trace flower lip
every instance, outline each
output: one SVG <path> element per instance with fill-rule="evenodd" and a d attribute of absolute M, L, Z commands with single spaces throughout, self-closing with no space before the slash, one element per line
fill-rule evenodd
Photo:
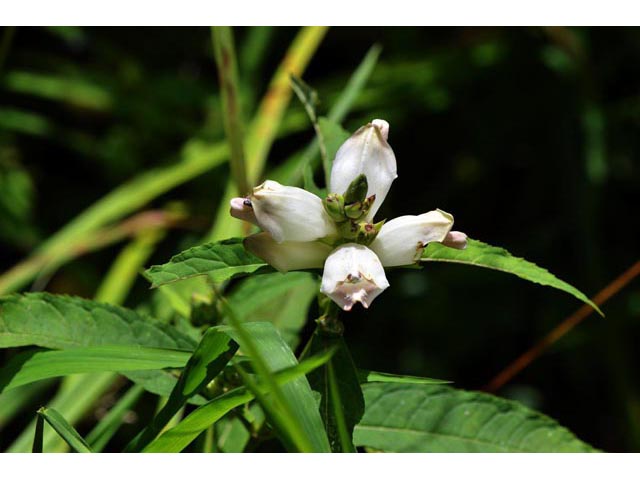
<path fill-rule="evenodd" d="M 336 248 L 328 257 L 325 263 L 321 287 L 321 292 L 327 295 L 345 311 L 350 311 L 355 303 L 360 303 L 367 309 L 375 298 L 389 286 L 381 263 L 375 253 L 365 246 L 353 243 L 347 243 Z"/>

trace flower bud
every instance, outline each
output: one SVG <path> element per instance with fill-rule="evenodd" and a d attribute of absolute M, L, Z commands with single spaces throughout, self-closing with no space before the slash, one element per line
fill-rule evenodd
<path fill-rule="evenodd" d="M 376 224 L 362 222 L 358 224 L 358 229 L 356 235 L 356 243 L 364 245 L 370 245 L 374 241 L 381 229 L 385 221 L 381 221 Z"/>
<path fill-rule="evenodd" d="M 339 194 L 334 193 L 329 195 L 323 200 L 323 204 L 324 208 L 327 213 L 334 221 L 339 222 L 343 222 L 347 219 L 345 218 L 344 205 L 344 197 Z"/>
<path fill-rule="evenodd" d="M 369 247 L 376 253 L 385 267 L 409 265 L 419 260 L 426 245 L 431 242 L 441 242 L 445 239 L 453 224 L 453 216 L 441 210 L 435 210 L 416 216 L 407 215 L 390 220 L 382 227 L 379 234 Z"/>
<path fill-rule="evenodd" d="M 293 241 L 311 241 L 335 235 L 336 231 L 335 224 L 325 210 L 322 200 L 315 195 L 301 188 L 284 186 L 274 181 L 268 180 L 261 185 L 255 188 L 249 199 L 253 208 L 258 225 L 270 234 L 276 242 Z"/>
<path fill-rule="evenodd" d="M 250 200 L 246 198 L 233 198 L 230 202 L 230 214 L 235 218 L 249 222 L 255 225 L 258 225 L 256 217 Z"/>
<path fill-rule="evenodd" d="M 360 174 L 350 183 L 347 189 L 344 193 L 344 200 L 346 205 L 358 202 L 362 202 L 366 197 L 368 189 L 368 182 L 366 177 L 364 174 Z"/>
<path fill-rule="evenodd" d="M 366 217 L 371 208 L 375 199 L 375 195 L 372 195 L 362 201 L 360 201 L 345 206 L 344 210 L 344 214 L 349 218 L 353 220 L 357 220 Z"/>
<path fill-rule="evenodd" d="M 329 188 L 330 192 L 346 192 L 353 180 L 361 175 L 365 175 L 368 185 L 366 196 L 376 195 L 369 211 L 364 218 L 369 221 L 372 219 L 385 198 L 393 181 L 397 176 L 396 160 L 393 151 L 386 141 L 388 134 L 388 123 L 382 120 L 376 120 L 360 128 L 348 139 L 344 143 L 337 152 L 332 168 Z"/>
<path fill-rule="evenodd" d="M 321 242 L 314 241 L 310 242 L 276 242 L 267 232 L 262 232 L 245 238 L 243 243 L 245 248 L 252 253 L 262 259 L 281 272 L 313 268 L 321 268 L 333 248 Z"/>
<path fill-rule="evenodd" d="M 375 253 L 365 246 L 352 243 L 348 243 L 340 246 L 333 251 L 326 260 L 322 279 L 321 292 L 328 296 L 344 310 L 349 311 L 357 301 L 367 308 L 377 296 L 385 290 L 389 285 L 381 263 Z"/>
<path fill-rule="evenodd" d="M 448 247 L 458 249 L 462 249 L 460 250 L 466 249 L 467 245 L 467 235 L 462 232 L 456 231 L 450 231 L 442 242 L 442 244 Z"/>

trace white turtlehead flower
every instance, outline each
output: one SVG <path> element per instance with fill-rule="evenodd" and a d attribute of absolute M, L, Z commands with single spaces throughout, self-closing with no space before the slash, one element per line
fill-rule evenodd
<path fill-rule="evenodd" d="M 432 242 L 442 242 L 447 236 L 453 224 L 453 216 L 441 210 L 435 210 L 417 216 L 411 215 L 398 217 L 385 223 L 370 247 L 378 256 L 385 267 L 408 265 L 419 261 L 425 246 Z"/>
<path fill-rule="evenodd" d="M 326 244 L 317 241 L 307 242 L 276 242 L 269 233 L 263 232 L 245 238 L 244 243 L 245 248 L 264 260 L 279 271 L 285 273 L 292 270 L 298 270 L 316 268 L 322 268 L 327 257 L 332 252 L 332 247 Z"/>
<path fill-rule="evenodd" d="M 387 195 L 392 183 L 397 177 L 397 171 L 395 154 L 387 142 L 389 128 L 389 124 L 383 120 L 376 119 L 356 131 L 338 150 L 332 168 L 329 189 L 331 193 L 344 194 L 350 184 L 357 176 L 364 174 L 368 182 L 368 188 L 367 197 L 375 194 L 375 200 L 366 218 L 368 220 L 372 219 Z"/>
<path fill-rule="evenodd" d="M 336 227 L 334 222 L 325 211 L 321 199 L 312 193 L 297 187 L 284 186 L 274 181 L 268 180 L 261 185 L 255 188 L 249 198 L 258 225 L 270 234 L 276 242 L 293 241 L 311 241 L 336 235 Z"/>
<path fill-rule="evenodd" d="M 355 303 L 360 303 L 367 309 L 373 300 L 389 286 L 382 264 L 374 252 L 365 246 L 351 243 L 338 246 L 328 257 L 324 265 L 324 270 L 320 291 L 328 296 L 344 310 L 349 312 Z"/>
<path fill-rule="evenodd" d="M 395 155 L 387 142 L 389 126 L 385 120 L 374 120 L 354 133 L 339 149 L 333 164 L 329 186 L 329 196 L 324 202 L 315 195 L 300 188 L 284 186 L 270 179 L 255 189 L 248 198 L 236 198 L 231 201 L 231 215 L 259 226 L 264 231 L 246 238 L 245 247 L 281 272 L 324 267 L 321 290 L 344 310 L 350 310 L 357 302 L 368 308 L 372 301 L 389 286 L 383 267 L 407 266 L 418 262 L 426 245 L 431 242 L 440 242 L 448 247 L 462 249 L 466 247 L 467 237 L 463 232 L 450 231 L 453 224 L 453 216 L 441 210 L 435 210 L 416 216 L 403 216 L 381 224 L 373 224 L 372 219 L 389 191 L 392 182 L 397 177 Z"/>

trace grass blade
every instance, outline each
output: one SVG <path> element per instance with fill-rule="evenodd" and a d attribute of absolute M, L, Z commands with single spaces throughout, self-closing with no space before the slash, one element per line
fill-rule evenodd
<path fill-rule="evenodd" d="M 254 186 L 262 174 L 266 161 L 267 155 L 272 145 L 283 118 L 284 113 L 290 101 L 292 93 L 289 83 L 289 74 L 301 76 L 327 31 L 327 27 L 303 27 L 295 38 L 274 75 L 253 119 L 249 126 L 245 140 L 247 177 L 249 185 Z M 233 183 L 229 183 L 220 201 L 214 224 L 207 238 L 209 240 L 220 240 L 231 237 L 242 236 L 241 222 L 233 221 L 228 214 L 228 206 L 231 199 L 239 194 Z"/>
<path fill-rule="evenodd" d="M 144 449 L 145 452 L 166 453 L 182 451 L 205 430 L 233 409 L 253 399 L 255 395 L 245 387 L 240 387 L 210 401 L 206 404 L 199 407 L 173 428 L 164 432 Z M 293 366 L 279 371 L 273 374 L 278 385 L 285 385 L 289 382 L 296 381 L 303 378 L 307 374 L 327 362 L 331 357 L 334 351 L 328 351 L 310 357 Z M 258 387 L 259 391 L 265 394 L 269 392 L 269 386 L 259 382 Z"/>
<path fill-rule="evenodd" d="M 44 418 L 47 422 L 67 443 L 73 450 L 79 453 L 91 453 L 91 450 L 89 446 L 73 427 L 69 424 L 59 412 L 51 408 L 42 407 L 37 412 L 39 416 Z"/>
<path fill-rule="evenodd" d="M 140 451 L 153 440 L 185 404 L 189 398 L 198 392 L 219 374 L 233 356 L 238 348 L 238 344 L 233 341 L 229 336 L 212 328 L 207 331 L 191 356 L 180 378 L 164 406 L 151 422 L 127 447 L 126 451 Z"/>
<path fill-rule="evenodd" d="M 9 391 L 20 386 L 43 379 L 81 373 L 110 372 L 133 370 L 154 370 L 168 368 L 182 368 L 190 357 L 190 352 L 166 349 L 122 346 L 96 346 L 85 348 L 77 348 L 65 350 L 43 351 L 32 350 L 20 353 L 11 358 L 0 370 L 0 392 Z"/>

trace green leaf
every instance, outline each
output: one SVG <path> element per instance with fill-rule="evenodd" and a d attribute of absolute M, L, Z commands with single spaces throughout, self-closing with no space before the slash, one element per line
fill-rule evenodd
<path fill-rule="evenodd" d="M 97 374 L 81 374 L 69 376 L 64 379 L 54 397 L 47 402 L 49 408 L 54 408 L 71 424 L 79 421 L 86 416 L 87 409 L 93 405 L 109 390 L 113 383 L 114 377 L 113 373 L 99 373 Z M 34 435 L 36 421 L 34 419 L 17 437 L 6 450 L 9 453 L 21 453 L 31 451 Z M 48 452 L 55 453 L 67 451 L 68 446 L 53 429 L 45 429 L 43 437 L 43 449 Z"/>
<path fill-rule="evenodd" d="M 299 362 L 287 344 L 271 323 L 264 322 L 250 323 L 242 323 L 226 304 L 232 327 L 216 327 L 228 333 L 240 345 L 241 349 L 250 359 L 259 378 L 268 385 L 271 392 L 268 402 L 261 402 L 266 414 L 272 414 L 271 419 L 280 427 L 283 441 L 291 440 L 287 447 L 305 451 L 329 452 L 328 441 L 312 390 L 306 378 L 299 378 L 281 387 L 276 382 L 273 372 L 294 366 Z"/>
<path fill-rule="evenodd" d="M 201 433 L 233 409 L 253 399 L 254 395 L 245 387 L 239 387 L 218 397 L 199 407 L 174 427 L 164 432 L 144 449 L 145 452 L 166 453 L 180 452 L 190 444 Z M 324 364 L 331 357 L 332 351 L 310 357 L 295 365 L 274 373 L 275 382 L 286 387 L 288 383 L 304 380 L 304 375 Z M 262 383 L 257 386 L 263 394 L 269 392 L 269 386 Z"/>
<path fill-rule="evenodd" d="M 67 443 L 73 450 L 79 453 L 91 453 L 91 450 L 89 446 L 73 427 L 69 424 L 59 412 L 51 408 L 42 407 L 37 411 L 38 415 L 44 418 L 47 422 Z"/>
<path fill-rule="evenodd" d="M 316 329 L 302 356 L 335 350 L 333 357 L 322 367 L 307 376 L 313 389 L 321 394 L 320 411 L 327 433 L 332 452 L 352 453 L 356 451 L 352 441 L 353 429 L 360 420 L 364 412 L 364 400 L 357 372 L 349 351 L 342 337 L 326 335 Z"/>
<path fill-rule="evenodd" d="M 574 287 L 556 277 L 545 269 L 538 266 L 524 259 L 512 256 L 509 252 L 502 248 L 492 246 L 476 240 L 468 239 L 468 245 L 466 249 L 462 250 L 446 247 L 438 243 L 432 243 L 424 250 L 421 261 L 433 261 L 457 263 L 482 267 L 513 274 L 529 281 L 561 290 L 572 295 L 583 302 L 589 305 L 601 315 L 604 316 L 600 309 L 585 295 Z"/>
<path fill-rule="evenodd" d="M 207 275 L 216 283 L 230 279 L 237 275 L 272 270 L 263 260 L 245 250 L 242 243 L 242 239 L 234 238 L 217 242 L 211 242 L 191 248 L 171 258 L 170 262 L 160 265 L 153 266 L 144 273 L 152 284 L 153 288 L 173 282 L 197 276 Z"/>
<path fill-rule="evenodd" d="M 139 451 L 152 441 L 184 405 L 190 397 L 197 393 L 219 374 L 236 352 L 239 344 L 230 339 L 229 335 L 211 328 L 204 335 L 198 346 L 189 359 L 181 376 L 171 393 L 165 405 L 149 424 L 127 447 L 127 451 Z"/>
<path fill-rule="evenodd" d="M 360 383 L 371 383 L 375 382 L 388 383 L 401 383 L 412 384 L 435 385 L 452 383 L 451 381 L 441 380 L 430 378 L 384 373 L 361 369 L 358 369 L 358 376 Z"/>
<path fill-rule="evenodd" d="M 186 350 L 193 350 L 195 342 L 169 325 L 161 324 L 146 316 L 125 308 L 107 304 L 64 295 L 53 295 L 46 293 L 33 293 L 29 294 L 15 294 L 0 298 L 0 348 L 33 345 L 54 349 L 63 349 L 80 347 L 125 345 Z"/>
<path fill-rule="evenodd" d="M 22 385 L 47 378 L 63 376 L 78 373 L 87 373 L 113 371 L 140 370 L 153 370 L 167 368 L 182 368 L 186 363 L 190 356 L 189 352 L 144 347 L 101 346 L 54 351 L 38 351 L 34 350 L 20 353 L 11 358 L 0 371 L 0 392 L 7 391 Z"/>
<path fill-rule="evenodd" d="M 374 383 L 363 385 L 366 406 L 364 416 L 354 432 L 355 445 L 390 452 L 595 452 L 592 447 L 576 438 L 573 434 L 548 417 L 527 408 L 518 403 L 482 393 L 459 390 L 443 386 Z"/>
<path fill-rule="evenodd" d="M 264 321 L 273 323 L 284 339 L 292 349 L 296 348 L 299 342 L 299 332 L 305 324 L 307 319 L 307 312 L 319 289 L 316 277 L 312 274 L 304 272 L 291 272 L 286 274 L 276 273 L 250 277 L 242 281 L 236 289 L 229 295 L 228 299 L 239 319 L 245 322 L 260 322 Z"/>

